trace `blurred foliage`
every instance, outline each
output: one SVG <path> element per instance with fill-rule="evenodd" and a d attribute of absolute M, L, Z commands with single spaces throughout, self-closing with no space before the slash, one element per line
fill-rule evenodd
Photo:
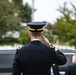
<path fill-rule="evenodd" d="M 59 18 L 58 18 L 56 23 L 55 24 L 57 28 L 56 32 L 58 36 L 60 42 L 68 43 L 69 45 L 74 46 L 76 47 L 76 8 L 71 2 L 72 10 L 66 7 L 67 3 L 64 3 L 64 7 L 61 7 L 57 10 L 63 15 Z"/>
<path fill-rule="evenodd" d="M 45 27 L 44 31 L 44 35 L 48 38 L 51 43 L 55 43 L 56 42 L 54 38 L 55 34 L 54 35 L 53 30 L 55 30 L 54 25 L 53 25 L 49 23 L 47 23 L 47 25 Z"/>
<path fill-rule="evenodd" d="M 28 5 L 28 4 L 27 2 L 24 6 L 23 4 L 20 10 L 21 11 L 19 16 L 21 17 L 21 21 L 23 22 L 27 22 L 26 23 L 31 21 L 32 8 Z"/>
<path fill-rule="evenodd" d="M 8 43 L 10 41 L 11 43 L 10 38 L 12 41 L 12 38 L 17 40 L 18 42 L 18 39 L 11 37 L 5 37 L 4 39 L 3 36 L 4 35 L 9 31 L 11 32 L 18 31 L 20 32 L 23 28 L 21 25 L 21 22 L 27 22 L 31 21 L 31 8 L 28 4 L 27 2 L 25 5 L 22 5 L 22 0 L 11 0 L 11 3 L 10 0 L 0 0 L 0 42 L 4 42 L 5 43 L 4 41 L 6 40 Z M 6 38 L 7 38 L 9 39 L 7 40 Z"/>
<path fill-rule="evenodd" d="M 30 39 L 28 35 L 29 31 L 26 27 L 26 30 L 22 30 L 20 34 L 20 43 L 24 45 L 28 44 L 31 40 Z"/>
<path fill-rule="evenodd" d="M 54 43 L 53 35 L 51 30 L 44 30 L 44 35 L 48 38 L 51 43 Z"/>

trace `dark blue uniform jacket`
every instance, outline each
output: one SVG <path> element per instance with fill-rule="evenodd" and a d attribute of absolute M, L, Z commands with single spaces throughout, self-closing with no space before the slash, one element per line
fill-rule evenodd
<path fill-rule="evenodd" d="M 76 75 L 76 62 L 75 64 L 69 65 L 66 69 L 65 75 Z"/>
<path fill-rule="evenodd" d="M 47 46 L 41 42 L 39 41 L 31 41 L 29 44 L 16 51 L 16 52 L 13 64 L 13 68 L 12 75 L 21 75 L 21 73 L 22 71 L 23 75 L 50 75 L 50 68 L 52 65 L 54 63 L 58 65 L 62 65 L 66 63 L 66 57 L 63 55 L 64 54 L 59 51 L 56 51 L 55 53 L 55 47 L 51 47 Z"/>

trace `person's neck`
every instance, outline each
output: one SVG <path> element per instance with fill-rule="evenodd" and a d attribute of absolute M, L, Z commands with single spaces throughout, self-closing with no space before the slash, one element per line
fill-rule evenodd
<path fill-rule="evenodd" d="M 41 41 L 41 38 L 36 38 L 32 37 L 31 40 L 32 41 L 38 40 Z"/>

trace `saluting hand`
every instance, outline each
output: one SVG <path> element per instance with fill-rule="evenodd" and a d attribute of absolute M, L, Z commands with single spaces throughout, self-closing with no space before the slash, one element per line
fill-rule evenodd
<path fill-rule="evenodd" d="M 51 44 L 48 39 L 44 36 L 43 37 L 43 38 L 45 45 L 49 45 L 50 47 Z"/>

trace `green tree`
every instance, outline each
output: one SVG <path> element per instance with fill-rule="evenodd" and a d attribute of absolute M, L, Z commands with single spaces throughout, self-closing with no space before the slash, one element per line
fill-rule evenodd
<path fill-rule="evenodd" d="M 3 34 L 4 35 L 9 31 L 13 32 L 18 31 L 19 31 L 24 27 L 21 26 L 21 22 L 23 22 L 22 19 L 23 21 L 24 17 L 26 18 L 27 22 L 32 20 L 30 20 L 31 18 L 31 16 L 30 18 L 31 14 L 27 14 L 31 11 L 31 7 L 27 4 L 26 6 L 26 3 L 24 7 L 22 4 L 22 0 L 12 0 L 12 2 L 9 2 L 9 0 L 0 0 L 0 41 L 4 41 L 2 40 L 5 39 L 6 40 L 4 37 L 3 39 Z M 21 14 L 24 16 L 23 18 L 21 15 Z M 23 9 L 26 8 L 28 10 Z M 26 13 L 26 15 L 23 14 Z M 29 17 L 26 16 L 29 15 Z M 21 11 L 23 10 L 24 12 Z M 25 20 L 25 22 L 26 22 L 26 21 Z M 12 40 L 12 37 L 11 38 Z"/>
<path fill-rule="evenodd" d="M 12 11 L 14 10 L 10 8 L 12 8 L 11 3 L 10 4 L 8 0 L 1 0 L 0 3 L 0 37 L 1 39 L 3 34 L 4 35 L 7 31 L 11 31 L 18 30 L 21 28 L 20 22 L 20 18 L 19 18 L 16 16 L 14 11 Z"/>
<path fill-rule="evenodd" d="M 23 22 L 27 22 L 26 23 L 31 21 L 32 8 L 30 7 L 28 3 L 27 2 L 24 6 L 23 4 L 20 10 L 20 15 L 19 15 L 21 18 L 22 23 Z"/>
<path fill-rule="evenodd" d="M 48 38 L 51 43 L 55 43 L 54 38 L 54 36 L 53 29 L 54 31 L 53 26 L 55 26 L 49 23 L 45 26 L 45 28 L 44 33 L 47 38 Z"/>
<path fill-rule="evenodd" d="M 30 39 L 28 35 L 29 30 L 26 28 L 26 30 L 22 30 L 20 34 L 20 43 L 24 45 L 28 44 L 30 41 Z"/>
<path fill-rule="evenodd" d="M 64 43 L 68 42 L 69 45 L 74 46 L 76 47 L 76 8 L 71 2 L 71 5 L 73 9 L 72 10 L 66 7 L 66 4 L 68 3 L 64 3 L 64 7 L 60 7 L 58 10 L 61 14 L 62 12 L 62 15 L 59 19 L 58 17 L 56 24 L 57 28 L 58 32 L 57 30 L 58 37 L 60 42 L 64 42 Z"/>

